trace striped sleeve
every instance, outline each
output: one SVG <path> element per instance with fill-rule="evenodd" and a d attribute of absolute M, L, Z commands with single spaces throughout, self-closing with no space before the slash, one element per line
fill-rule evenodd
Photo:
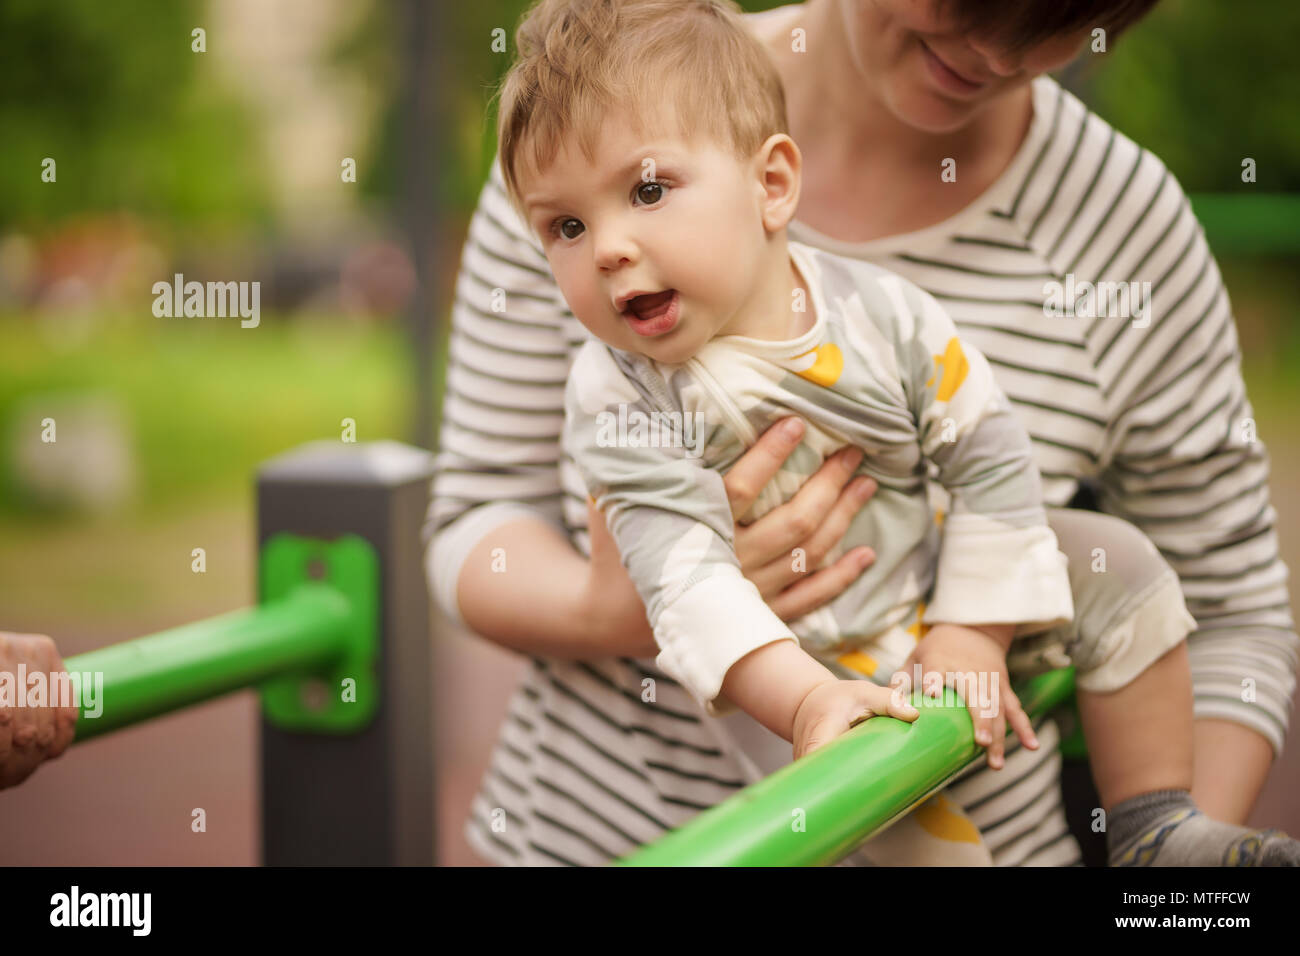
<path fill-rule="evenodd" d="M 452 620 L 460 621 L 455 593 L 461 567 L 469 551 L 493 528 L 520 517 L 535 516 L 562 529 L 560 468 L 564 386 L 570 364 L 564 325 L 569 312 L 537 241 L 507 200 L 496 160 L 469 225 L 455 287 L 441 425 L 432 499 L 423 530 L 427 573 L 435 599 Z"/>
<path fill-rule="evenodd" d="M 1282 751 L 1294 689 L 1298 646 L 1286 588 L 1287 570 L 1279 556 L 1275 513 L 1269 499 L 1269 457 L 1258 435 L 1242 378 L 1236 331 L 1229 300 L 1204 234 L 1175 178 L 1151 154 L 1142 152 L 1136 168 L 1147 189 L 1115 221 L 1108 237 L 1098 237 L 1097 255 L 1106 254 L 1100 279 L 1150 284 L 1149 314 L 1138 318 L 1110 315 L 1094 322 L 1088 336 L 1111 415 L 1100 474 L 1103 507 L 1142 528 L 1179 574 L 1187 604 L 1200 627 L 1188 640 L 1197 717 L 1223 718 L 1252 727 Z"/>

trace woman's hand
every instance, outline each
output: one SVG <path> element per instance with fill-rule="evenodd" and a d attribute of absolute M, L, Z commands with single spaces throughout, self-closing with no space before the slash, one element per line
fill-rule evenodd
<path fill-rule="evenodd" d="M 789 623 L 836 597 L 875 560 L 874 550 L 865 546 L 852 549 L 827 568 L 817 569 L 828 553 L 839 543 L 856 513 L 873 496 L 877 483 L 865 476 L 849 481 L 862 459 L 862 451 L 847 447 L 826 460 L 791 499 L 748 526 L 736 525 L 736 550 L 744 575 L 755 584 L 773 612 Z M 787 418 L 771 426 L 729 471 L 724 480 L 734 520 L 745 514 L 803 437 L 803 423 L 797 418 Z M 803 571 L 795 570 L 794 549 L 803 549 Z"/>
<path fill-rule="evenodd" d="M 829 458 L 789 502 L 777 507 L 750 526 L 736 526 L 736 550 L 744 575 L 754 583 L 772 611 L 788 623 L 835 598 L 876 558 L 868 546 L 853 549 L 827 568 L 817 570 L 819 564 L 844 535 L 852 518 L 874 493 L 877 484 L 868 477 L 849 482 L 863 454 L 849 447 Z M 602 515 L 588 499 L 588 525 L 591 555 L 584 604 L 594 643 L 616 656 L 652 657 L 659 653 L 640 597 L 631 581 Z M 803 439 L 803 422 L 791 417 L 771 426 L 731 469 L 724 480 L 734 520 L 748 511 L 762 489 Z M 806 571 L 795 571 L 793 550 L 803 548 Z"/>

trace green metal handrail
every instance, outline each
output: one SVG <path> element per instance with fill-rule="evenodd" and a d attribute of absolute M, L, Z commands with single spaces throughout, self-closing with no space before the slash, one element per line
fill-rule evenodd
<path fill-rule="evenodd" d="M 804 866 L 832 864 L 911 810 L 986 751 L 975 744 L 969 713 L 951 689 L 946 689 L 942 707 L 913 693 L 912 703 L 921 713 L 913 724 L 884 716 L 870 719 L 839 738 L 759 782 L 621 861 L 617 865 L 644 866 Z M 1070 700 L 1073 690 L 1073 668 L 1049 672 L 1029 680 L 1016 690 L 1023 707 L 1033 719 Z"/>
<path fill-rule="evenodd" d="M 294 671 L 319 670 L 345 654 L 349 646 L 348 631 L 354 614 L 350 602 L 335 588 L 320 583 L 303 585 L 286 598 L 254 608 L 236 611 L 67 658 L 64 665 L 68 673 L 102 675 L 102 685 L 96 686 L 100 700 L 88 702 L 83 698 L 74 743 Z M 102 705 L 102 713 L 94 717 L 91 712 Z"/>
<path fill-rule="evenodd" d="M 64 664 L 76 688 L 80 710 L 74 743 L 246 687 L 260 688 L 264 717 L 281 728 L 314 733 L 348 733 L 362 729 L 375 713 L 378 702 L 374 664 L 377 651 L 378 571 L 376 552 L 366 540 L 350 533 L 330 542 L 281 532 L 265 542 L 259 556 L 259 605 L 71 657 Z M 341 693 L 308 694 L 313 685 L 339 688 Z"/>

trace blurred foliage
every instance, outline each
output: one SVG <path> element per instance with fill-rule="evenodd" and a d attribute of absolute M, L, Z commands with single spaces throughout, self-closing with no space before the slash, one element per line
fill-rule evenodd
<path fill-rule="evenodd" d="M 31 320 L 17 315 L 0 315 L 0 454 L 0 517 L 47 521 L 52 517 L 23 500 L 10 483 L 12 442 L 7 432 L 16 427 L 15 410 L 26 396 L 50 394 L 111 394 L 124 405 L 140 480 L 136 505 L 142 512 L 210 492 L 227 492 L 246 484 L 260 462 L 302 442 L 340 436 L 343 417 L 355 419 L 357 441 L 402 440 L 408 428 L 410 365 L 400 328 L 320 321 L 296 324 L 263 314 L 260 327 L 248 330 L 193 321 L 143 329 L 136 323 L 104 316 L 92 326 L 86 338 L 70 337 L 56 328 L 42 328 L 58 319 Z"/>
<path fill-rule="evenodd" d="M 260 219 L 269 215 L 268 193 L 253 142 L 256 131 L 243 112 L 201 69 L 204 54 L 191 51 L 191 29 L 205 24 L 199 0 L 4 0 L 0 5 L 0 210 L 0 227 L 41 228 L 63 218 L 122 208 L 180 223 Z M 41 183 L 42 160 L 48 156 L 57 162 L 57 184 Z"/>
<path fill-rule="evenodd" d="M 436 201 L 451 220 L 467 220 L 474 209 L 495 152 L 494 112 L 488 109 L 488 99 L 510 65 L 515 25 L 529 3 L 519 0 L 441 5 L 441 27 L 430 81 L 437 85 L 442 118 L 437 125 L 439 161 Z M 402 2 L 373 2 L 351 31 L 339 38 L 329 58 L 334 67 L 364 74 L 367 83 L 382 91 L 385 107 L 375 124 L 375 142 L 369 153 L 373 158 L 359 180 L 364 193 L 394 205 L 400 202 L 403 120 L 401 109 L 402 58 L 406 55 L 405 9 Z M 492 33 L 499 27 L 508 35 L 507 52 L 492 51 Z"/>
<path fill-rule="evenodd" d="M 1085 52 L 1082 96 L 1097 113 L 1164 161 L 1188 192 L 1300 191 L 1300 61 L 1294 51 L 1300 32 L 1300 5 L 1288 0 L 1239 0 L 1232 2 L 1165 0 L 1143 21 L 1118 40 L 1104 57 Z M 1257 183 L 1242 183 L 1242 159 L 1249 157 L 1257 161 Z"/>
<path fill-rule="evenodd" d="M 0 225 L 47 223 L 66 216 L 124 207 L 184 224 L 230 220 L 265 222 L 271 212 L 255 122 L 203 69 L 202 54 L 191 53 L 191 28 L 204 22 L 204 0 L 3 0 L 0 4 L 0 121 L 5 147 L 0 154 Z M 1300 191 L 1300 126 L 1294 111 L 1300 99 L 1300 62 L 1291 52 L 1300 30 L 1300 5 L 1283 0 L 1217 3 L 1164 0 L 1149 16 L 1100 55 L 1085 51 L 1063 77 L 1101 116 L 1164 160 L 1188 191 Z M 492 0 L 483 3 L 442 4 L 431 79 L 442 110 L 438 126 L 437 202 L 453 222 L 468 217 L 495 151 L 494 112 L 488 101 L 513 56 L 515 27 L 531 0 Z M 400 97 L 407 51 L 406 4 L 397 0 L 366 0 L 364 10 L 328 52 L 328 65 L 361 77 L 384 105 L 372 120 L 370 162 L 362 166 L 362 193 L 400 209 L 403 120 Z M 59 189 L 34 189 L 45 156 L 58 161 Z M 1258 161 L 1258 183 L 1241 183 L 1241 160 L 1248 155 Z M 749 12 L 784 5 L 778 0 L 743 0 Z M 506 32 L 507 52 L 491 50 L 495 29 Z"/>

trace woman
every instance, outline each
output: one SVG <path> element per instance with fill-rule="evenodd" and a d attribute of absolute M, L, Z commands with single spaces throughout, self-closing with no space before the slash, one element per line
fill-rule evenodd
<path fill-rule="evenodd" d="M 1198 719 L 1194 797 L 1209 815 L 1244 823 L 1285 733 L 1297 650 L 1267 496 L 1267 458 L 1235 423 L 1251 415 L 1238 369 L 1235 330 L 1216 267 L 1181 191 L 1158 160 L 1123 138 L 1045 75 L 1078 55 L 1096 27 L 1111 41 L 1155 0 L 1041 0 L 1008 14 L 981 0 L 813 0 L 746 18 L 774 58 L 785 85 L 791 133 L 804 155 L 803 188 L 790 238 L 889 267 L 935 295 L 985 355 L 1033 436 L 1048 505 L 1068 504 L 1084 478 L 1099 482 L 1103 507 L 1143 528 L 1178 572 L 1200 629 L 1189 641 Z M 587 334 L 565 307 L 540 249 L 504 199 L 495 163 L 466 242 L 454 313 L 439 470 L 428 527 L 430 579 L 441 606 L 478 633 L 532 657 L 533 666 L 516 694 L 466 832 L 485 858 L 515 864 L 594 864 L 622 855 L 737 791 L 763 773 L 682 689 L 652 667 L 655 648 L 639 601 L 558 440 L 567 364 Z M 856 551 L 801 581 L 787 556 L 801 546 L 815 568 L 871 493 L 861 482 L 844 485 L 853 464 L 830 460 L 791 503 L 736 534 L 741 565 L 777 613 L 791 621 L 837 593 L 871 558 Z M 1079 859 L 1061 810 L 1055 728 L 1045 720 L 1036 752 L 1010 744 L 1003 771 L 970 773 L 946 792 L 968 811 L 998 865 L 1070 865 Z M 1149 312 L 1051 317 L 1048 289 L 1103 281 L 1150 283 Z M 734 514 L 741 514 L 798 439 L 777 427 L 726 478 Z"/>

